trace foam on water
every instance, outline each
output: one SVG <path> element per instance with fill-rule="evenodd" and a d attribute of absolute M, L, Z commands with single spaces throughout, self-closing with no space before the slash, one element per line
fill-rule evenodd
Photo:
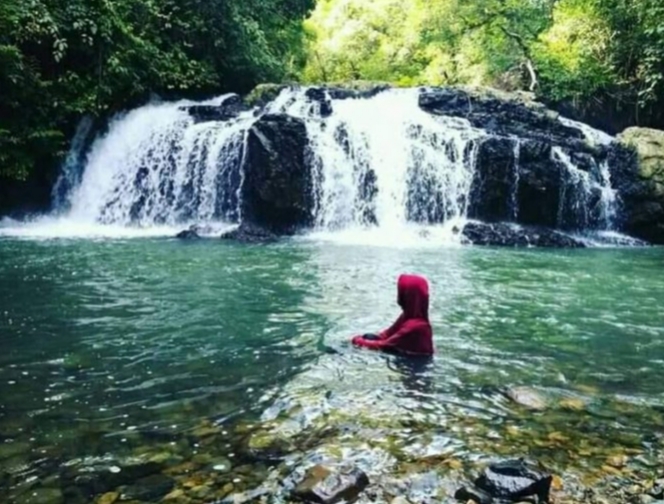
<path fill-rule="evenodd" d="M 148 226 L 104 224 L 82 220 L 76 220 L 69 217 L 46 216 L 36 218 L 28 221 L 5 218 L 0 221 L 0 237 L 9 237 L 31 239 L 78 238 L 93 239 L 103 238 L 116 239 L 151 238 L 172 237 L 181 231 L 185 226 L 153 225 Z M 198 235 L 206 237 L 217 237 L 236 226 L 226 223 L 212 223 L 202 228 Z"/>

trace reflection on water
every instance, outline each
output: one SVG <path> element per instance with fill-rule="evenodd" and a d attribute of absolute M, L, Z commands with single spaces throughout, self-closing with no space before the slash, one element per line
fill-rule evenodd
<path fill-rule="evenodd" d="M 249 248 L 215 241 L 182 243 L 171 240 L 100 241 L 0 241 L 0 251 L 0 469 L 22 473 L 11 481 L 12 493 L 29 479 L 75 458 L 135 453 L 171 444 L 188 445 L 179 452 L 185 458 L 205 450 L 229 457 L 231 443 L 205 448 L 200 441 L 185 441 L 203 425 L 234 426 L 260 423 L 285 440 L 330 427 L 336 433 L 309 450 L 318 457 L 351 459 L 372 474 L 394 472 L 410 459 L 455 457 L 465 462 L 492 455 L 530 454 L 557 466 L 601 464 L 616 446 L 643 450 L 662 426 L 664 384 L 658 377 L 664 357 L 664 255 L 661 250 L 506 251 L 469 249 L 399 249 L 343 246 L 322 242 L 299 242 Z M 396 279 L 402 271 L 423 274 L 431 281 L 431 319 L 438 354 L 432 359 L 416 360 L 352 349 L 347 341 L 352 334 L 381 330 L 397 316 Z M 514 386 L 527 387 L 539 407 L 517 405 L 507 392 Z M 369 441 L 357 446 L 356 436 Z"/>

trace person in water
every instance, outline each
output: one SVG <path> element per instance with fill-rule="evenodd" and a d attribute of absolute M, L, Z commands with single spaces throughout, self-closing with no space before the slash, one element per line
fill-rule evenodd
<path fill-rule="evenodd" d="M 352 341 L 354 345 L 371 349 L 389 351 L 410 355 L 432 355 L 434 351 L 431 326 L 428 319 L 429 296 L 428 284 L 425 278 L 415 275 L 401 275 L 398 280 L 398 293 L 397 302 L 402 309 L 402 313 L 392 326 L 377 335 L 369 334 L 352 337 Z"/>

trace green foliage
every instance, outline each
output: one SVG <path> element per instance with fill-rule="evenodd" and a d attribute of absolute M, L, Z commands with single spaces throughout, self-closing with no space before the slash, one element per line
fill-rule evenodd
<path fill-rule="evenodd" d="M 664 4 L 661 0 L 320 0 L 306 24 L 308 56 L 302 79 L 309 82 L 355 79 L 384 80 L 404 84 L 457 84 L 490 85 L 506 89 L 530 89 L 547 98 L 585 100 L 602 94 L 643 107 L 664 99 Z"/>
<path fill-rule="evenodd" d="M 313 4 L 312 0 L 30 0 L 0 0 L 0 177 L 25 178 L 38 166 L 52 166 L 54 158 L 63 152 L 77 120 L 84 113 L 103 115 L 145 100 L 153 93 L 167 97 L 204 94 L 229 90 L 244 91 L 265 80 L 277 81 L 297 75 L 304 62 L 302 21 Z"/>

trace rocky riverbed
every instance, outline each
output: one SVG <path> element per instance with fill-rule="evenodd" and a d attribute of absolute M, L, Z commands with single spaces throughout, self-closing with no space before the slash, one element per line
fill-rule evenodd
<path fill-rule="evenodd" d="M 335 408 L 334 393 L 301 397 L 296 401 L 276 400 L 257 423 L 204 421 L 186 432 L 151 430 L 127 432 L 80 451 L 99 454 L 71 458 L 58 442 L 45 446 L 4 436 L 0 450 L 0 494 L 3 502 L 19 504 L 97 504 L 166 502 L 176 504 L 268 502 L 384 502 L 396 504 L 447 502 L 541 502 L 602 504 L 630 502 L 647 504 L 664 498 L 662 435 L 654 426 L 662 426 L 662 412 L 616 401 L 609 407 L 615 416 L 597 421 L 594 404 L 604 400 L 585 388 L 574 394 L 547 391 L 523 386 L 495 391 L 495 400 L 512 412 L 508 421 L 493 425 L 490 420 L 463 415 L 462 410 L 442 423 L 425 413 L 408 418 L 383 415 L 380 398 L 358 407 L 341 410 Z M 630 432 L 629 418 L 646 415 L 654 430 L 646 438 Z M 77 442 L 84 443 L 86 433 L 81 431 Z"/>

